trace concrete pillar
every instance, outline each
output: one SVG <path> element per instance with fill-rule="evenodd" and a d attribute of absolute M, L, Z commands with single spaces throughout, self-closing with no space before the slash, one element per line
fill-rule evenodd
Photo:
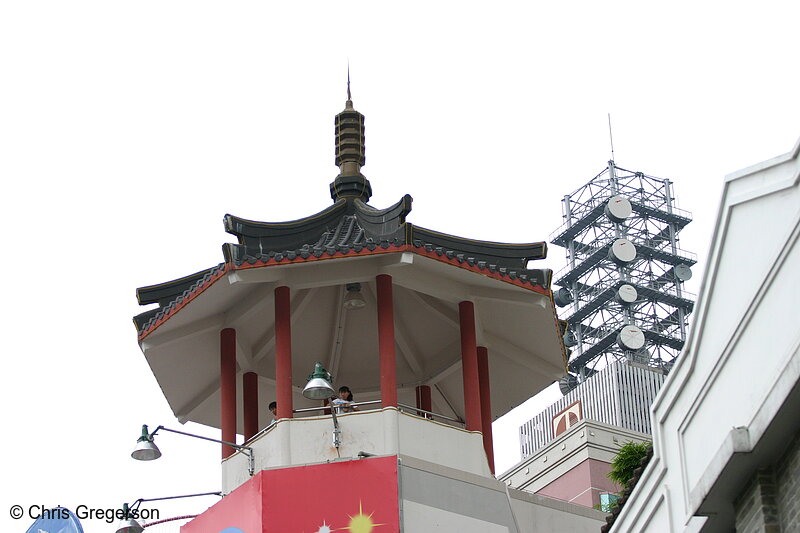
<path fill-rule="evenodd" d="M 293 418 L 292 372 L 292 358 L 290 304 L 290 289 L 284 285 L 276 288 L 274 292 L 275 300 L 275 324 L 276 388 L 277 418 Z"/>
<path fill-rule="evenodd" d="M 480 395 L 481 417 L 481 428 L 484 446 L 491 473 L 495 474 L 493 447 L 491 404 L 490 381 L 488 358 L 488 348 L 479 346 L 477 349 L 478 372 Z"/>
<path fill-rule="evenodd" d="M 258 414 L 259 410 L 258 399 L 258 375 L 253 372 L 248 372 L 243 375 L 243 409 L 244 437 L 246 441 L 252 438 L 258 431 Z"/>
<path fill-rule="evenodd" d="M 392 277 L 388 275 L 383 274 L 376 276 L 378 317 L 378 334 L 380 361 L 380 379 L 382 407 L 397 406 L 397 384 L 395 340 L 393 309 Z"/>
<path fill-rule="evenodd" d="M 474 311 L 474 303 L 467 301 L 459 302 L 459 312 L 461 343 L 462 367 L 466 427 L 467 431 L 481 431 L 481 411 L 476 334 Z"/>
<path fill-rule="evenodd" d="M 220 385 L 221 407 L 221 440 L 236 443 L 236 424 L 237 420 L 236 397 L 236 330 L 231 328 L 226 328 L 220 331 Z M 230 446 L 222 445 L 222 459 L 230 456 L 235 450 Z"/>

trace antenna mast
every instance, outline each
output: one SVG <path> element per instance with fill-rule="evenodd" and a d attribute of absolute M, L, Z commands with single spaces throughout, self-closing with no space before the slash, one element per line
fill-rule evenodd
<path fill-rule="evenodd" d="M 609 132 L 611 151 L 611 156 L 612 154 L 611 160 L 614 161 L 615 159 L 614 152 L 613 139 L 611 123 L 610 113 L 608 113 L 608 122 Z"/>

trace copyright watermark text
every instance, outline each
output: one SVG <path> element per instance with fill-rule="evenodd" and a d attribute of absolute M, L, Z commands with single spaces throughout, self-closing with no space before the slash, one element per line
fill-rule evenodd
<path fill-rule="evenodd" d="M 76 507 L 74 513 L 77 519 L 102 520 L 109 524 L 127 518 L 147 520 L 157 520 L 161 518 L 158 509 L 130 509 L 126 512 L 121 508 L 95 508 L 81 504 Z M 70 515 L 68 510 L 59 506 L 51 507 L 36 504 L 26 507 L 19 505 L 12 505 L 9 512 L 12 519 L 28 518 L 33 520 L 40 519 L 68 519 Z"/>

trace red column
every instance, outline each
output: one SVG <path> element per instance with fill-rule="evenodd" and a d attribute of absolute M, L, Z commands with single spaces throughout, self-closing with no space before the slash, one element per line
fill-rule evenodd
<path fill-rule="evenodd" d="M 474 304 L 468 301 L 459 302 L 460 331 L 461 337 L 462 369 L 466 426 L 467 431 L 481 431 L 481 410 L 477 355 L 476 332 L 474 314 Z"/>
<path fill-rule="evenodd" d="M 231 328 L 224 328 L 220 334 L 220 385 L 221 407 L 221 440 L 236 443 L 236 424 L 237 420 L 236 399 L 236 330 Z M 232 447 L 222 444 L 222 459 L 226 458 L 235 451 Z"/>
<path fill-rule="evenodd" d="M 247 441 L 258 432 L 258 375 L 253 372 L 248 372 L 243 375 L 243 409 L 244 437 Z"/>
<path fill-rule="evenodd" d="M 491 404 L 488 357 L 488 351 L 486 347 L 477 347 L 478 372 L 479 386 L 480 391 L 481 425 L 484 446 L 491 473 L 495 473 L 493 450 Z"/>
<path fill-rule="evenodd" d="M 381 274 L 376 277 L 378 316 L 378 332 L 380 363 L 380 378 L 382 407 L 397 406 L 397 388 L 395 343 L 393 309 L 392 279 L 390 275 Z"/>
<path fill-rule="evenodd" d="M 290 290 L 285 285 L 275 288 L 275 325 L 276 385 L 277 418 L 292 418 L 293 414 L 291 340 L 290 307 Z"/>
<path fill-rule="evenodd" d="M 424 410 L 430 412 L 432 411 L 432 407 L 431 390 L 430 386 L 425 385 L 421 385 L 416 387 L 416 408 Z M 429 417 L 429 415 L 422 413 L 418 413 L 422 416 Z"/>

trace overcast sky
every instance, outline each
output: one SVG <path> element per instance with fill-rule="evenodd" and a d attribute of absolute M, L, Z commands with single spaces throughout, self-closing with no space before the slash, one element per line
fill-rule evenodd
<path fill-rule="evenodd" d="M 134 289 L 205 269 L 222 261 L 221 245 L 233 239 L 223 231 L 223 214 L 279 222 L 312 214 L 330 205 L 328 185 L 338 173 L 333 160 L 333 116 L 343 108 L 348 57 L 355 107 L 366 115 L 367 163 L 363 171 L 373 186 L 372 206 L 387 207 L 407 192 L 414 197 L 411 223 L 471 238 L 515 242 L 544 241 L 561 222 L 560 199 L 602 171 L 610 157 L 607 114 L 611 112 L 617 165 L 674 181 L 679 207 L 693 212 L 694 220 L 681 234 L 681 247 L 700 255 L 690 289 L 697 293 L 724 175 L 790 150 L 800 133 L 796 2 L 661 3 L 641 2 L 404 2 L 392 8 L 381 2 L 266 2 L 26 0 L 0 2 L 0 164 L 3 252 L 2 362 L 3 481 L 0 531 L 24 532 L 32 520 L 11 520 L 10 505 L 117 507 L 133 499 L 218 490 L 220 481 L 217 445 L 164 434 L 159 442 L 165 457 L 153 463 L 136 463 L 129 456 L 141 424 L 178 426 L 139 349 L 131 317 L 139 312 Z M 517 427 L 536 412 L 528 405 L 495 424 L 499 471 L 518 462 Z M 214 498 L 162 504 L 163 516 L 198 513 Z M 564 263 L 563 250 L 552 245 L 543 266 L 558 270 Z M 101 521 L 84 521 L 86 533 L 114 531 Z M 219 432 L 188 424 L 184 429 L 217 436 Z"/>

